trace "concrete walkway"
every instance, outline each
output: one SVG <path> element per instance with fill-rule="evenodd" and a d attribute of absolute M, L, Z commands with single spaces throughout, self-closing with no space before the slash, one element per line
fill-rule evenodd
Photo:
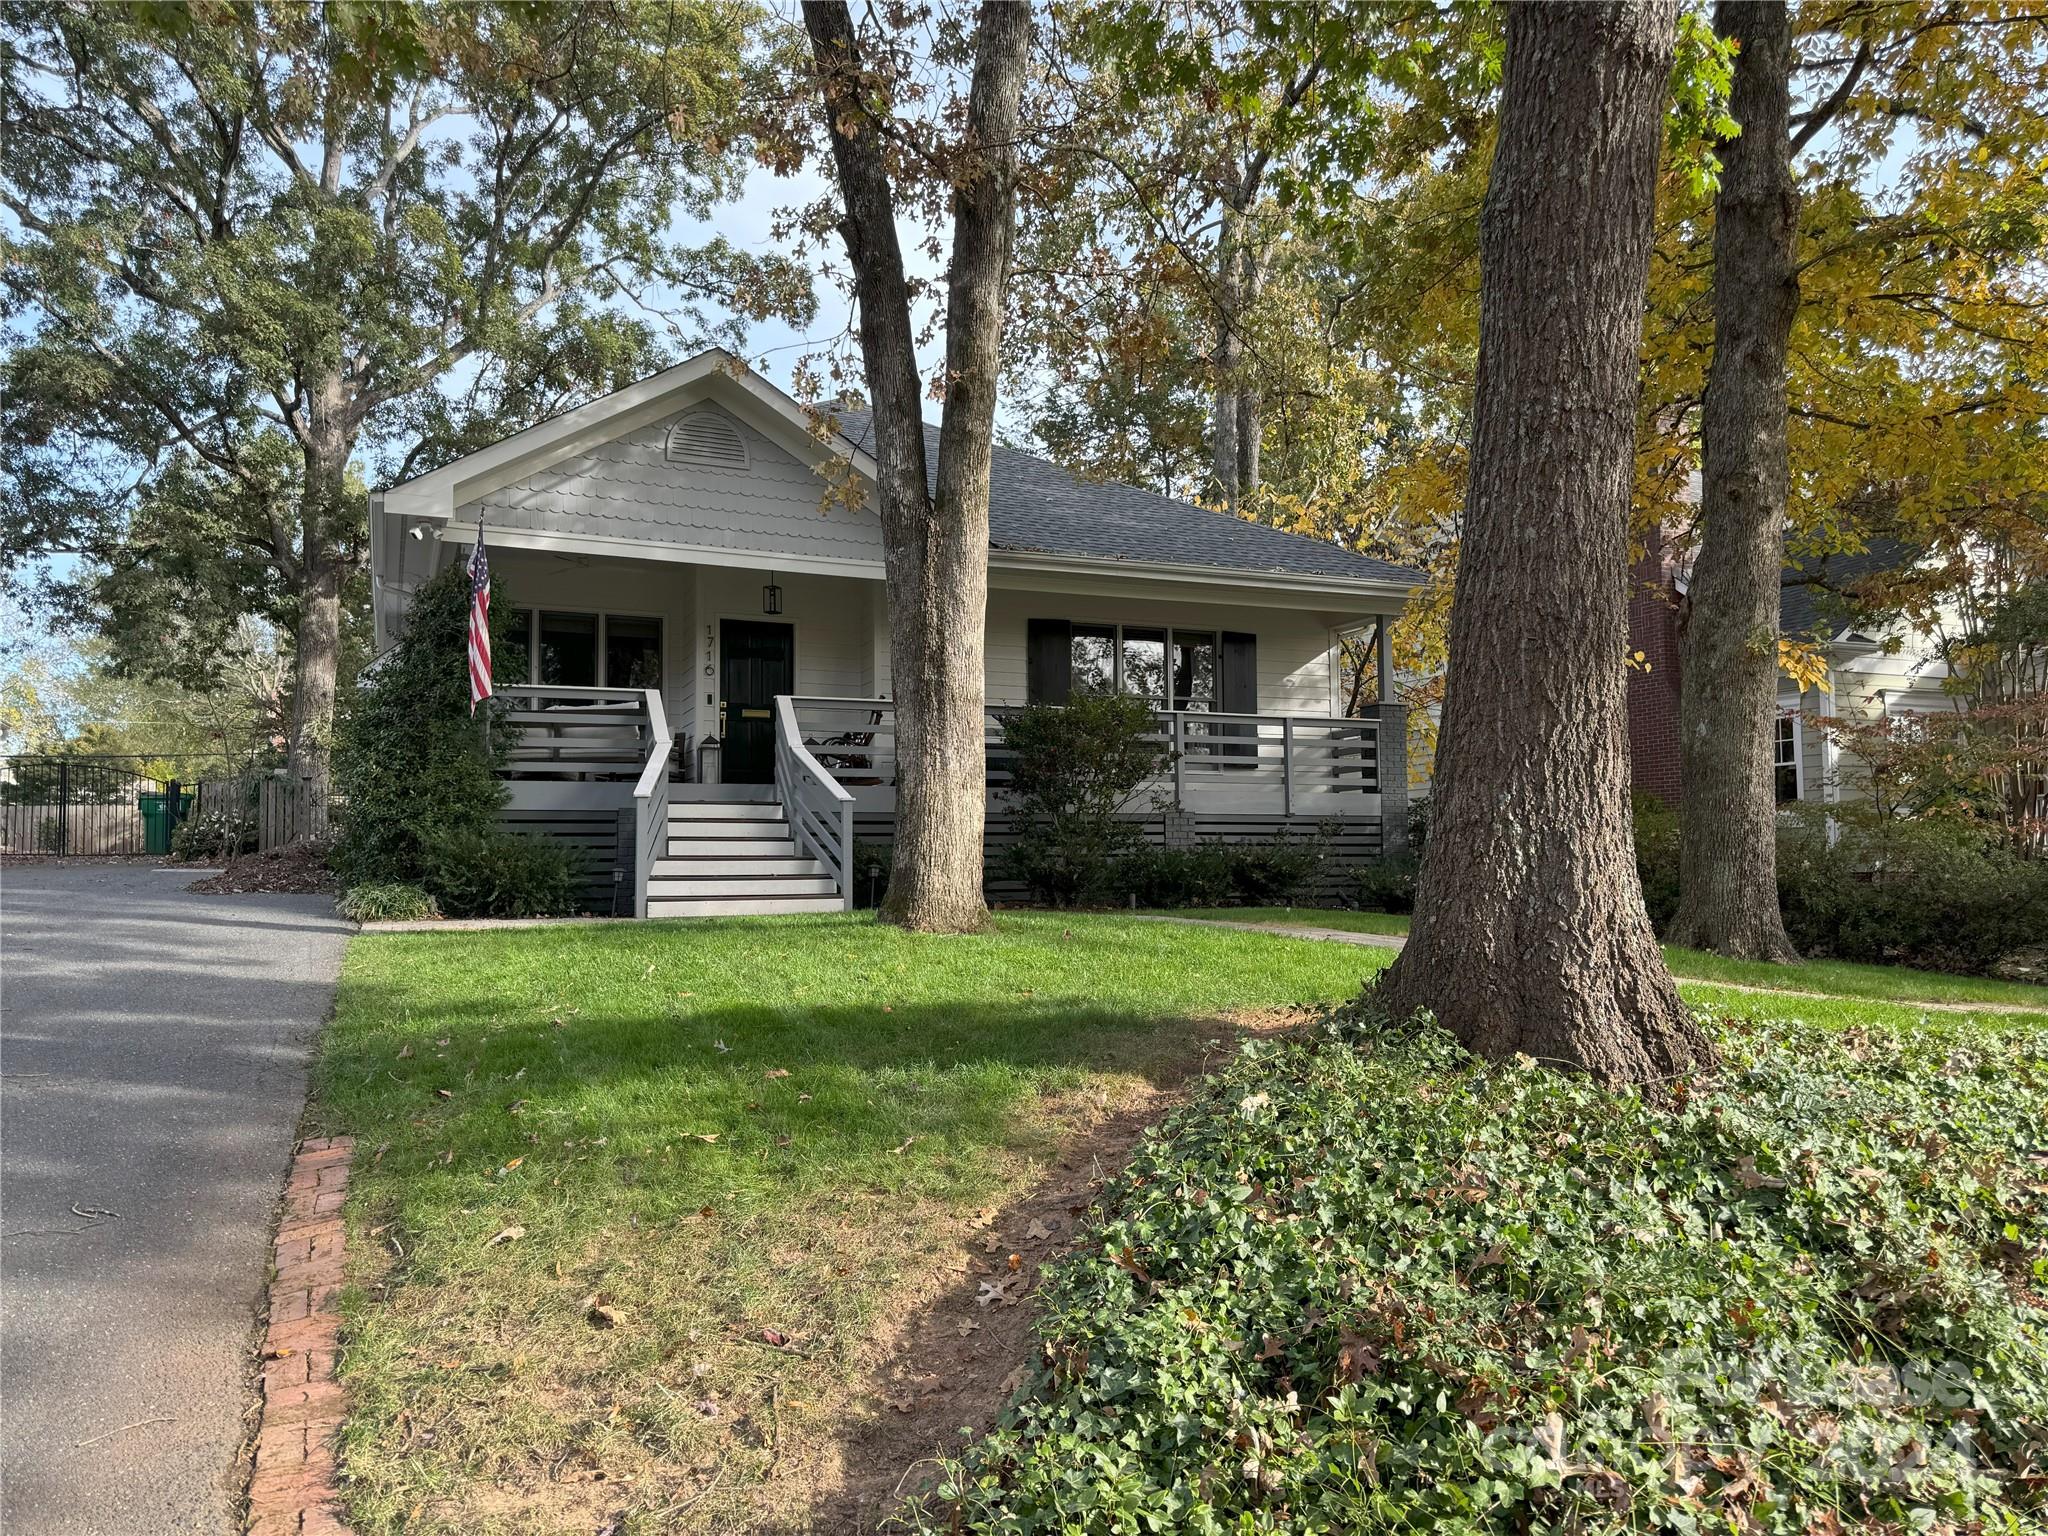
<path fill-rule="evenodd" d="M 267 1275 L 269 1230 L 304 1100 L 307 1052 L 329 1009 L 346 931 L 327 897 L 199 896 L 183 891 L 195 873 L 113 861 L 0 867 L 0 1409 L 0 1526 L 10 1536 L 213 1536 L 233 1530 L 258 1307 Z"/>

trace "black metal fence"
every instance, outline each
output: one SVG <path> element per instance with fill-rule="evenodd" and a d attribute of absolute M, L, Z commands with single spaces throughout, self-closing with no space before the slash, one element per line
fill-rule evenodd
<path fill-rule="evenodd" d="M 172 831 L 193 800 L 191 785 L 147 771 L 159 760 L 133 756 L 0 756 L 0 852 L 73 856 L 132 855 L 167 852 Z"/>

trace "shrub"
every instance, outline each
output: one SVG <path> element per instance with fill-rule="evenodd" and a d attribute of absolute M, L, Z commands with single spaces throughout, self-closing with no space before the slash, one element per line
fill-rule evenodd
<path fill-rule="evenodd" d="M 253 814 L 222 810 L 211 810 L 189 816 L 173 830 L 170 850 L 175 858 L 187 861 L 208 861 L 228 859 L 257 849 L 258 831 Z"/>
<path fill-rule="evenodd" d="M 1394 913 L 1413 912 L 1420 860 L 1411 856 L 1395 856 L 1378 859 L 1361 867 L 1355 877 L 1354 894 L 1359 908 Z"/>
<path fill-rule="evenodd" d="M 1141 843 L 1143 826 L 1128 814 L 1150 783 L 1170 767 L 1173 755 L 1155 740 L 1158 724 L 1144 702 L 1127 696 L 1083 694 L 1064 705 L 1035 704 L 1009 716 L 1003 724 L 1003 745 L 1012 779 L 1006 793 L 1024 824 L 1016 843 L 1003 855 L 1002 867 L 1042 901 L 1061 906 L 1106 895 L 1113 887 L 1114 866 Z"/>
<path fill-rule="evenodd" d="M 1047 1272 L 1033 1376 L 993 1431 L 947 1469 L 927 1530 L 1239 1533 L 1297 1531 L 1492 1533 L 1928 1531 L 2037 1529 L 2042 1493 L 2034 1478 L 2048 1415 L 2048 1321 L 2031 1299 L 2048 1255 L 2048 1193 L 2031 1153 L 2048 1111 L 2048 1032 L 1943 1020 L 1897 1030 L 1738 1024 L 1722 1035 L 1726 1069 L 1675 1092 L 1619 1092 L 1526 1061 L 1483 1064 L 1427 1023 L 1392 1029 L 1360 1012 L 1320 1039 L 1254 1043 L 1143 1145 L 1070 1255 Z"/>
<path fill-rule="evenodd" d="M 1217 907 L 1236 905 L 1235 845 L 1208 840 L 1185 847 L 1167 848 L 1146 844 L 1138 846 L 1118 860 L 1107 886 L 1112 897 L 1141 906 L 1158 908 Z"/>
<path fill-rule="evenodd" d="M 850 866 L 855 904 L 865 908 L 877 908 L 886 894 L 893 866 L 893 847 L 889 844 L 856 839 Z"/>
<path fill-rule="evenodd" d="M 448 916 L 507 918 L 562 915 L 574 910 L 583 879 L 580 855 L 571 846 L 555 840 L 519 835 L 494 825 L 482 828 L 456 827 L 433 832 L 423 850 L 421 883 Z"/>
<path fill-rule="evenodd" d="M 2019 856 L 2010 842 L 1979 824 L 1940 818 L 1909 820 L 1880 815 L 1861 805 L 1800 809 L 1779 842 L 1779 893 L 1788 933 L 1803 953 L 1853 960 L 1910 964 L 1937 969 L 1984 971 L 2048 933 L 2048 863 Z"/>
<path fill-rule="evenodd" d="M 1677 911 L 1679 896 L 1679 816 L 1657 796 L 1637 791 L 1632 797 L 1635 856 L 1649 918 L 1660 933 Z"/>
<path fill-rule="evenodd" d="M 440 917 L 440 909 L 433 896 L 418 886 L 404 883 L 382 882 L 356 886 L 345 892 L 337 903 L 341 914 L 347 920 L 359 923 L 398 921 L 415 921 Z"/>
<path fill-rule="evenodd" d="M 336 867 L 346 885 L 389 882 L 424 883 L 428 843 L 443 834 L 462 830 L 483 837 L 493 825 L 506 793 L 495 772 L 504 760 L 510 730 L 494 729 L 486 749 L 482 723 L 470 714 L 466 654 L 470 588 L 465 569 L 453 565 L 419 587 L 410 606 L 405 633 L 365 676 L 339 730 L 334 762 L 337 791 L 346 799 L 347 813 L 336 852 Z M 501 608 L 493 616 L 493 651 L 501 649 L 508 610 Z"/>

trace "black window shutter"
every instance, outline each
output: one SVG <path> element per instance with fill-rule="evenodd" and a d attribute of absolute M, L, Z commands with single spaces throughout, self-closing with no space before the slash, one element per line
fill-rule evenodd
<path fill-rule="evenodd" d="M 1221 635 L 1220 674 L 1220 708 L 1227 713 L 1255 713 L 1259 710 L 1256 656 L 1256 638 L 1254 634 L 1225 632 Z"/>
<path fill-rule="evenodd" d="M 1071 622 L 1063 620 L 1033 618 L 1027 622 L 1027 698 L 1030 703 L 1066 703 L 1070 695 L 1071 677 Z"/>

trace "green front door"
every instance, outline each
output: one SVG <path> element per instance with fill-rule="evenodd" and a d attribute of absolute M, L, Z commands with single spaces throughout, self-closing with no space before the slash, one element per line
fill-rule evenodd
<path fill-rule="evenodd" d="M 773 705 L 775 696 L 794 692 L 794 629 L 787 624 L 729 619 L 722 621 L 721 684 L 723 723 L 722 779 L 728 783 L 769 783 L 773 781 L 775 727 Z"/>

